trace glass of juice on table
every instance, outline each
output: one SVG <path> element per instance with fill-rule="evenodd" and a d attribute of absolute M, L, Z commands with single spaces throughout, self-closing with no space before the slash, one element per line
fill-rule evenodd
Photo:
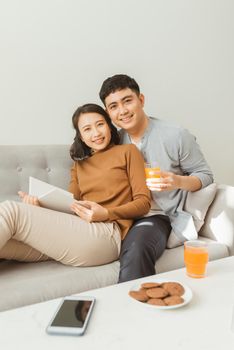
<path fill-rule="evenodd" d="M 186 268 L 187 275 L 194 278 L 200 278 L 205 277 L 206 273 L 206 266 L 208 262 L 208 251 L 206 242 L 199 240 L 195 240 L 193 241 L 188 241 L 184 242 L 184 260 Z"/>
<path fill-rule="evenodd" d="M 161 174 L 160 176 L 160 171 L 161 171 L 160 167 L 158 163 L 153 161 L 154 162 L 149 162 L 145 163 L 145 173 L 146 179 L 153 178 L 160 178 Z"/>

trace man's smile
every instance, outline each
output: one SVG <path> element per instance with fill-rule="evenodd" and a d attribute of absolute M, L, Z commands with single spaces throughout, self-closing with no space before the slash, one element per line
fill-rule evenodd
<path fill-rule="evenodd" d="M 128 115 L 130 116 L 125 116 L 120 118 L 120 119 L 123 123 L 127 123 L 132 120 L 133 116 L 134 115 Z"/>

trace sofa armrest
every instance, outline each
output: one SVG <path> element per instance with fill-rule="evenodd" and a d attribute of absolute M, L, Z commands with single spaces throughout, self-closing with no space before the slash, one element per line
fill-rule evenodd
<path fill-rule="evenodd" d="M 199 235 L 215 240 L 226 245 L 228 248 L 230 255 L 234 255 L 234 187 L 226 185 L 218 185 L 217 192 L 215 198 L 206 215 L 205 222 L 199 233 Z"/>

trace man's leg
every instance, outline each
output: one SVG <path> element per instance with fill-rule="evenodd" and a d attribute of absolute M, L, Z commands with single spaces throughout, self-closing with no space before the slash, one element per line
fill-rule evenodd
<path fill-rule="evenodd" d="M 128 233 L 122 244 L 120 256 L 120 266 L 119 283 L 138 278 L 155 274 L 155 262 L 161 255 L 165 249 L 166 245 L 171 229 L 169 218 L 167 216 L 159 215 L 148 217 L 136 221 Z"/>

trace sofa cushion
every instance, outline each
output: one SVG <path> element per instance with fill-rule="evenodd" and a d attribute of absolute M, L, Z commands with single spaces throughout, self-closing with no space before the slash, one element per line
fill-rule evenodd
<path fill-rule="evenodd" d="M 206 220 L 199 234 L 210 239 L 217 240 L 222 243 L 226 245 L 229 249 L 229 254 L 234 256 L 234 247 L 233 243 L 234 239 L 234 187 L 226 185 L 219 185 L 217 191 L 216 196 L 214 201 L 210 207 L 206 217 Z"/>
<path fill-rule="evenodd" d="M 204 220 L 209 207 L 213 201 L 217 190 L 217 183 L 213 183 L 208 186 L 198 191 L 192 192 L 188 192 L 187 198 L 185 204 L 185 210 L 191 214 L 193 218 L 193 220 L 197 231 L 198 233 L 204 223 Z"/>
<path fill-rule="evenodd" d="M 88 290 L 115 284 L 118 280 L 119 262 L 117 261 L 110 264 L 94 267 L 74 267 L 66 266 L 54 261 L 41 262 L 35 263 L 24 263 L 9 261 L 0 261 L 1 281 L 0 311 L 10 309 L 44 301 L 77 293 Z"/>
<path fill-rule="evenodd" d="M 194 230 L 194 226 L 198 233 L 204 223 L 205 217 L 209 207 L 214 199 L 216 193 L 217 187 L 217 183 L 213 183 L 208 186 L 197 191 L 193 192 L 188 192 L 187 197 L 185 203 L 184 210 L 192 215 L 194 225 L 195 226 L 191 225 L 191 229 L 187 231 L 191 233 L 191 236 L 186 236 L 186 240 L 192 240 L 197 239 L 197 234 L 195 237 L 196 232 Z M 167 248 L 174 248 L 184 244 L 178 238 L 174 232 L 172 231 L 169 237 L 167 244 Z"/>

